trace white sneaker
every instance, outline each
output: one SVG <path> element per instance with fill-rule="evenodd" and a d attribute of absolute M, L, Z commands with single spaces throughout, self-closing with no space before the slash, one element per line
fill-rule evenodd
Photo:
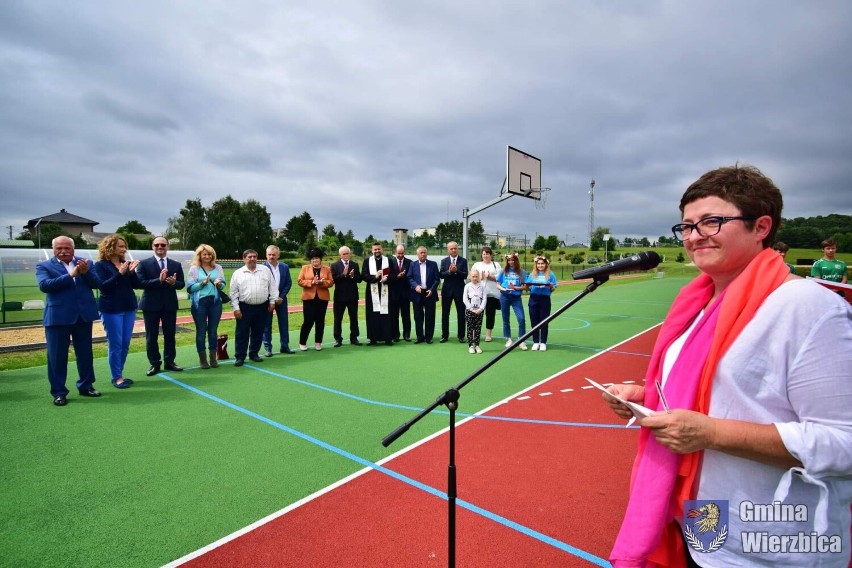
<path fill-rule="evenodd" d="M 480 354 L 483 352 L 480 346 L 476 345 L 474 349 L 475 349 L 475 353 Z"/>
<path fill-rule="evenodd" d="M 537 343 L 533 343 L 531 350 L 534 351 L 538 351 L 539 349 L 539 344 Z"/>
<path fill-rule="evenodd" d="M 492 337 L 489 335 L 488 334 L 485 338 L 485 342 L 490 342 L 492 341 Z"/>
<path fill-rule="evenodd" d="M 506 340 L 505 347 L 509 347 L 511 346 L 513 342 L 511 338 L 510 338 Z"/>
<path fill-rule="evenodd" d="M 546 344 L 541 343 L 540 346 L 539 350 L 542 352 L 546 351 L 547 349 Z"/>
<path fill-rule="evenodd" d="M 308 349 L 306 345 L 301 345 L 300 343 L 299 348 L 299 350 L 302 351 L 307 351 Z"/>
<path fill-rule="evenodd" d="M 471 354 L 475 354 L 475 348 L 471 346 L 470 348 L 469 346 L 468 352 Z"/>
<path fill-rule="evenodd" d="M 316 343 L 315 346 L 315 350 L 318 351 L 322 350 L 322 344 L 320 343 Z"/>
<path fill-rule="evenodd" d="M 526 350 L 528 349 L 526 344 L 523 341 L 521 344 L 520 342 L 519 348 L 522 350 Z"/>

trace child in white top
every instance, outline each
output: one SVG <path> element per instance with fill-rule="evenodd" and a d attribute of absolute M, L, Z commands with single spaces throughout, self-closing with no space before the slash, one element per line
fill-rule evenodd
<path fill-rule="evenodd" d="M 474 268 L 469 274 L 470 281 L 465 286 L 463 293 L 463 302 L 466 308 L 465 315 L 467 331 L 468 350 L 470 354 L 478 353 L 482 353 L 479 343 L 486 298 L 486 287 L 480 280 L 480 272 Z"/>

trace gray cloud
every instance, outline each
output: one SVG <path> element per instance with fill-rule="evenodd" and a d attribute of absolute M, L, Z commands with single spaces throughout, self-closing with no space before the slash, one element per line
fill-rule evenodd
<path fill-rule="evenodd" d="M 229 194 L 239 200 L 256 199 L 268 207 L 276 226 L 307 209 L 321 226 L 390 238 L 391 228 L 432 226 L 496 198 L 505 176 L 505 147 L 511 145 L 543 159 L 543 184 L 552 188 L 544 211 L 518 196 L 478 214 L 487 230 L 519 234 L 554 234 L 572 241 L 585 240 L 588 230 L 590 179 L 595 178 L 595 219 L 618 236 L 663 236 L 677 219 L 677 201 L 685 186 L 708 169 L 738 161 L 758 165 L 784 191 L 787 217 L 852 212 L 850 106 L 852 4 L 839 1 L 783 5 L 772 1 L 686 3 L 663 1 L 641 3 L 489 2 L 291 2 L 284 6 L 258 0 L 208 6 L 154 0 L 142 6 L 126 1 L 103 2 L 6 2 L 0 26 L 0 190 L 3 201 L 0 222 L 17 232 L 28 219 L 63 208 L 98 221 L 105 231 L 136 218 L 158 233 L 187 200 L 200 197 L 205 205 Z"/>

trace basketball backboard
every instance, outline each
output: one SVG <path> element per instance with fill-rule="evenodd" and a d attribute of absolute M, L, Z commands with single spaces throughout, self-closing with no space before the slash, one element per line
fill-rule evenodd
<path fill-rule="evenodd" d="M 507 145 L 506 189 L 509 193 L 537 200 L 541 199 L 542 188 L 541 177 L 541 160 L 527 153 Z"/>

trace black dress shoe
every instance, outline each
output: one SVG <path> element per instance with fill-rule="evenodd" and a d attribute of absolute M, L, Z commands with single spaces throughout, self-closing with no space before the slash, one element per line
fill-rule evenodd
<path fill-rule="evenodd" d="M 78 391 L 81 396 L 90 397 L 100 397 L 101 393 L 95 389 L 94 388 L 90 388 L 85 390 L 80 390 Z"/>
<path fill-rule="evenodd" d="M 367 343 L 367 346 L 373 346 L 377 345 L 377 342 L 372 340 Z"/>
<path fill-rule="evenodd" d="M 427 339 L 426 342 L 428 344 L 432 344 L 433 342 L 433 340 L 431 339 Z"/>
<path fill-rule="evenodd" d="M 342 341 L 338 341 L 340 340 L 334 342 L 333 347 L 337 348 L 342 346 Z"/>
<path fill-rule="evenodd" d="M 387 340 L 385 341 L 386 345 L 390 345 L 389 346 L 394 344 L 395 343 L 391 340 Z"/>
<path fill-rule="evenodd" d="M 417 344 L 423 343 L 425 340 L 421 338 L 419 338 L 415 340 L 414 343 Z"/>
<path fill-rule="evenodd" d="M 357 339 L 353 339 L 355 340 L 350 340 L 350 344 L 352 345 L 359 346 L 364 344 Z"/>
<path fill-rule="evenodd" d="M 244 360 L 239 358 L 238 357 L 235 361 L 234 366 L 239 367 L 243 366 L 244 364 Z"/>
<path fill-rule="evenodd" d="M 443 337 L 440 339 L 440 343 L 445 343 L 449 340 L 445 337 Z"/>
<path fill-rule="evenodd" d="M 67 400 L 65 396 L 55 396 L 53 400 L 54 405 L 59 406 L 64 406 L 67 404 Z"/>
<path fill-rule="evenodd" d="M 411 338 L 409 337 L 405 337 L 402 339 L 406 342 L 411 342 Z"/>
<path fill-rule="evenodd" d="M 184 369 L 176 364 L 177 363 L 172 362 L 170 363 L 166 363 L 165 365 L 165 369 L 171 371 L 176 372 L 180 372 Z"/>
<path fill-rule="evenodd" d="M 160 364 L 155 364 L 150 367 L 146 373 L 147 376 L 153 376 L 159 373 L 161 369 L 161 368 Z"/>
<path fill-rule="evenodd" d="M 263 362 L 263 359 L 257 355 L 250 355 L 249 358 L 252 362 L 259 363 Z"/>
<path fill-rule="evenodd" d="M 280 353 L 290 354 L 294 354 L 295 352 L 288 347 L 283 347 L 280 349 Z"/>
<path fill-rule="evenodd" d="M 461 337 L 458 338 L 459 343 L 466 343 L 466 339 Z"/>

